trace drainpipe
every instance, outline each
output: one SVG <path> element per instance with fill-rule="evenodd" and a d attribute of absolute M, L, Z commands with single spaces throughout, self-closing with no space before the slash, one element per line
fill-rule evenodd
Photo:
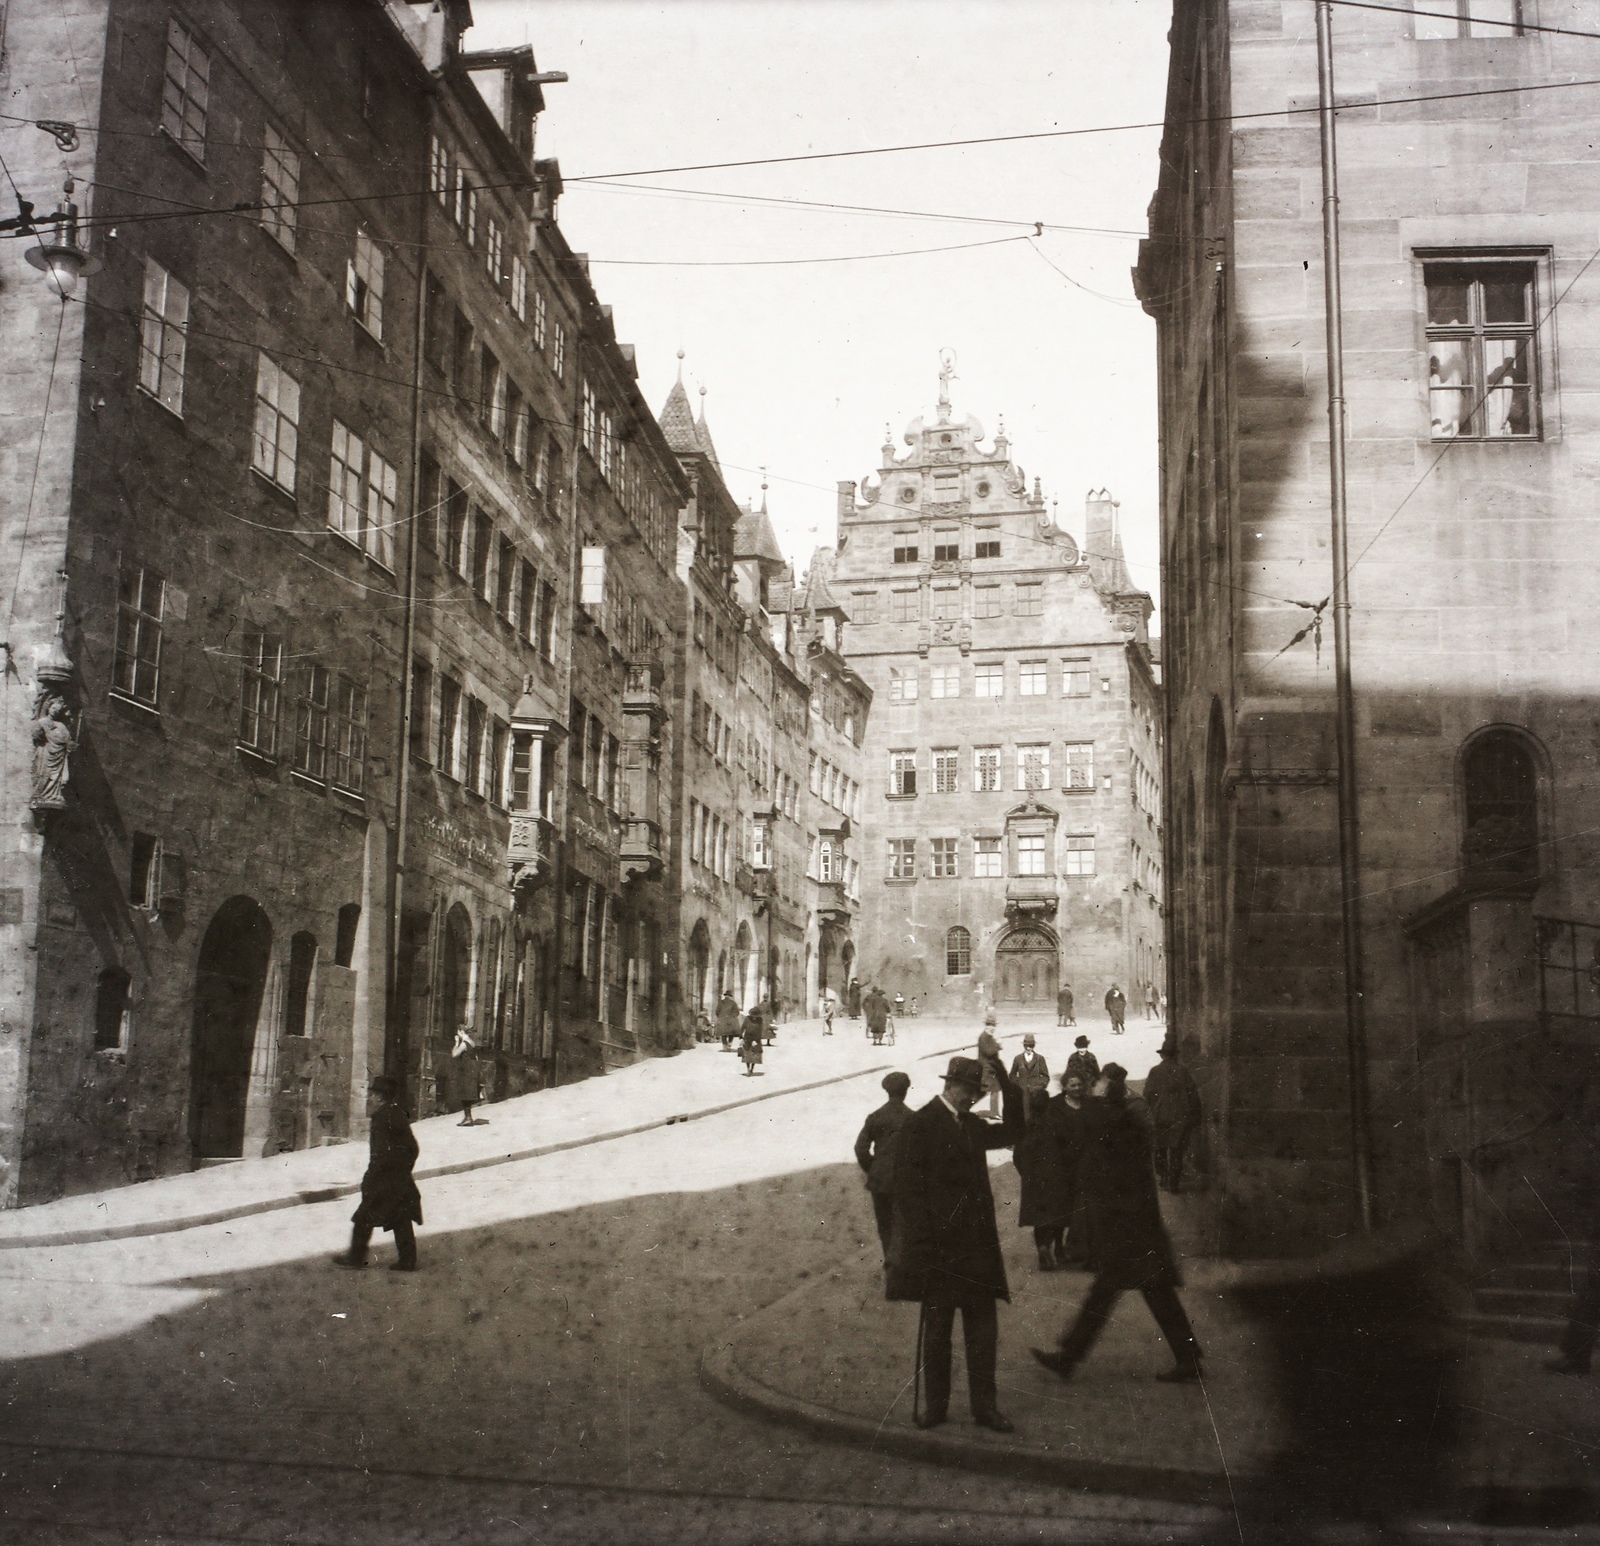
<path fill-rule="evenodd" d="M 1342 353 L 1342 316 L 1331 0 L 1316 0 L 1316 19 L 1323 216 L 1323 241 L 1327 352 L 1332 580 L 1331 595 L 1334 633 L 1340 870 L 1352 1154 L 1359 1223 L 1364 1234 L 1373 1231 L 1372 1151 L 1368 1113 L 1368 1083 L 1359 876 L 1359 809 L 1355 767 L 1354 705 L 1351 676 L 1345 447 L 1346 423 Z"/>

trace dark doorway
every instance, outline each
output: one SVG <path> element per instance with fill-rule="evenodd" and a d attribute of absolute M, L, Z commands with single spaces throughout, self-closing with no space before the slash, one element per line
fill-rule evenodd
<path fill-rule="evenodd" d="M 198 957 L 191 1049 L 190 1094 L 190 1137 L 194 1159 L 242 1157 L 246 1103 L 256 1026 L 270 958 L 272 930 L 265 913 L 253 899 L 239 896 L 222 904 L 203 937 Z"/>
<path fill-rule="evenodd" d="M 1001 942 L 996 953 L 996 1001 L 1017 1004 L 1053 1004 L 1058 986 L 1058 951 L 1055 942 L 1042 930 L 1031 927 L 1013 929 Z"/>

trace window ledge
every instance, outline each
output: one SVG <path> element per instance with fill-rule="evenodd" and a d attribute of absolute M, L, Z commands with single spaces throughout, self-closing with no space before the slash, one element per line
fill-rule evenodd
<path fill-rule="evenodd" d="M 885 795 L 885 799 L 896 802 L 904 802 L 913 801 L 919 797 L 914 793 L 905 793 L 899 794 L 891 793 Z"/>
<path fill-rule="evenodd" d="M 333 794 L 348 805 L 365 810 L 367 802 L 364 793 L 335 784 L 330 786 Z"/>
<path fill-rule="evenodd" d="M 185 422 L 181 407 L 175 408 L 165 402 L 154 392 L 141 381 L 136 383 L 136 391 L 146 399 L 154 404 L 176 420 L 180 424 Z"/>
<path fill-rule="evenodd" d="M 144 701 L 118 689 L 112 687 L 108 692 L 108 698 L 113 701 L 125 705 L 158 722 L 162 719 L 161 710 L 155 705 Z"/>
<path fill-rule="evenodd" d="M 281 497 L 287 499 L 294 508 L 298 509 L 298 497 L 294 488 L 285 486 L 252 462 L 250 470 L 254 479 Z"/>
<path fill-rule="evenodd" d="M 387 352 L 381 332 L 374 332 L 368 325 L 365 320 L 354 312 L 350 312 L 351 318 L 360 334 L 365 336 L 367 340 L 380 350 Z"/>
<path fill-rule="evenodd" d="M 308 788 L 313 789 L 320 793 L 326 792 L 327 787 L 327 780 L 318 777 L 298 768 L 291 768 L 290 773 L 291 779 Z"/>
<path fill-rule="evenodd" d="M 884 884 L 893 886 L 914 885 L 919 877 L 912 877 L 885 877 Z"/>
<path fill-rule="evenodd" d="M 235 750 L 246 761 L 260 765 L 261 769 L 275 771 L 278 765 L 278 759 L 273 755 L 242 742 L 235 742 Z"/>
<path fill-rule="evenodd" d="M 157 124 L 157 131 L 160 137 L 175 150 L 181 153 L 192 166 L 203 174 L 207 174 L 208 170 L 203 154 L 195 152 L 182 140 L 173 135 L 165 124 Z"/>

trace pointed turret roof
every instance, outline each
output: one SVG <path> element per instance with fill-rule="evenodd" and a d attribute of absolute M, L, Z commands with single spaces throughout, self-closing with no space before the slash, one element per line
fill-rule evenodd
<path fill-rule="evenodd" d="M 823 546 L 815 551 L 806 579 L 805 596 L 805 607 L 814 615 L 831 611 L 842 617 L 848 616 L 831 589 L 830 581 L 834 574 L 835 549 Z"/>
<path fill-rule="evenodd" d="M 1104 584 L 1112 594 L 1123 595 L 1142 593 L 1142 588 L 1133 581 L 1126 564 L 1120 530 L 1113 535 L 1111 559 L 1106 571 Z"/>
<path fill-rule="evenodd" d="M 741 513 L 734 533 L 734 557 L 736 561 L 753 558 L 764 564 L 782 566 L 785 561 L 766 509 L 754 510 L 747 504 L 740 507 Z"/>
<path fill-rule="evenodd" d="M 720 471 L 720 464 L 706 418 L 705 407 L 706 388 L 702 385 L 700 389 L 701 401 L 700 416 L 694 428 L 699 443 L 697 448 L 702 451 Z"/>
<path fill-rule="evenodd" d="M 659 422 L 669 447 L 676 453 L 694 453 L 702 450 L 690 403 L 680 375 L 668 395 L 659 417 Z"/>

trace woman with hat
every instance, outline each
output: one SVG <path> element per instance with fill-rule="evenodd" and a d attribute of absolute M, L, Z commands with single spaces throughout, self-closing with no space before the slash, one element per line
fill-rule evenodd
<path fill-rule="evenodd" d="M 854 1154 L 865 1176 L 872 1203 L 886 1267 L 889 1255 L 893 1207 L 896 1143 L 901 1129 L 911 1114 L 905 1100 L 911 1081 L 905 1072 L 893 1071 L 883 1077 L 881 1086 L 888 1096 L 887 1102 L 868 1115 L 855 1144 Z"/>
<path fill-rule="evenodd" d="M 744 1018 L 740 1056 L 746 1067 L 746 1076 L 753 1076 L 756 1066 L 763 1062 L 763 1025 L 759 1011 L 753 1010 Z"/>
<path fill-rule="evenodd" d="M 1097 1058 L 1089 1050 L 1089 1037 L 1081 1033 L 1075 1040 L 1075 1050 L 1068 1060 L 1065 1072 L 1066 1076 L 1079 1078 L 1086 1092 L 1092 1089 L 1101 1072 Z"/>

